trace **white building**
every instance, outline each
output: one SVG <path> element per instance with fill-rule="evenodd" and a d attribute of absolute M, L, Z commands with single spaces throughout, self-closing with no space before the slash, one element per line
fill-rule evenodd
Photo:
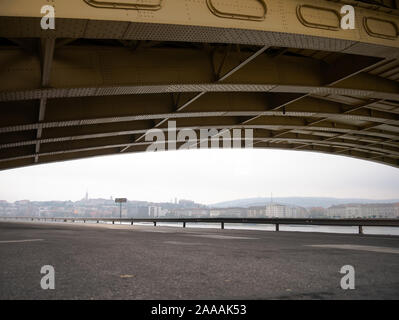
<path fill-rule="evenodd" d="M 332 206 L 327 209 L 327 216 L 330 218 L 399 218 L 399 203 L 387 204 L 348 204 Z"/>
<path fill-rule="evenodd" d="M 168 210 L 161 208 L 163 207 L 155 206 L 148 206 L 148 216 L 151 218 L 157 218 L 166 216 L 166 215 L 168 212 Z"/>
<path fill-rule="evenodd" d="M 274 203 L 269 203 L 271 204 L 266 205 L 265 211 L 265 215 L 266 217 L 275 218 L 305 218 L 309 215 L 306 209 L 301 207 L 291 206 Z"/>

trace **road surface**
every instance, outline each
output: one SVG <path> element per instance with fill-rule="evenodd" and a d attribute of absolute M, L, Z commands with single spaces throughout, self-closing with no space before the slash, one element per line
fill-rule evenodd
<path fill-rule="evenodd" d="M 355 235 L 316 233 L 210 229 L 94 224 L 9 222 L 0 222 L 0 299 L 399 299 L 399 237 L 389 236 Z M 352 265 L 355 270 L 355 290 L 343 290 L 340 285 L 341 277 L 340 268 L 345 265 Z M 55 290 L 43 290 L 39 284 L 43 276 L 40 272 L 43 265 L 52 265 L 55 270 Z"/>

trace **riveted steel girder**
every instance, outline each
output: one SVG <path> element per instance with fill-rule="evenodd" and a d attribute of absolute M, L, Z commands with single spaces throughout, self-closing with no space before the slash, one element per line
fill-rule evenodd
<path fill-rule="evenodd" d="M 356 2 L 356 30 L 340 29 L 340 7 L 352 1 L 298 0 L 239 1 L 144 0 L 127 2 L 78 0 L 52 1 L 56 9 L 56 30 L 44 30 L 40 28 L 42 1 L 4 0 L 0 5 L 0 170 L 35 164 L 126 152 L 144 152 L 151 143 L 145 139 L 145 133 L 154 128 L 168 133 L 168 120 L 176 122 L 177 130 L 192 128 L 199 135 L 199 129 L 213 128 L 231 133 L 233 129 L 253 129 L 253 147 L 322 152 L 364 159 L 399 167 L 399 11 Z M 247 140 L 240 136 L 239 141 L 243 146 Z"/>

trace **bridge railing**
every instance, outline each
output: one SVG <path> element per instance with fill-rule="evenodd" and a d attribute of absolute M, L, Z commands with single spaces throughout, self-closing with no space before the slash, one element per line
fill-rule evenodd
<path fill-rule="evenodd" d="M 155 226 L 159 223 L 182 223 L 182 225 L 185 229 L 187 223 L 219 223 L 222 229 L 224 229 L 226 223 L 235 224 L 256 224 L 275 225 L 275 230 L 279 231 L 279 225 L 305 225 L 328 226 L 357 226 L 359 234 L 363 234 L 363 226 L 395 227 L 399 227 L 399 218 L 395 219 L 338 219 L 304 218 L 219 218 L 136 218 L 112 218 L 60 217 L 53 218 L 51 217 L 0 217 L 3 220 L 16 220 L 66 222 L 81 222 L 85 223 L 90 221 L 98 223 L 103 222 L 112 222 L 129 223 L 132 225 L 135 223 L 151 223 Z"/>

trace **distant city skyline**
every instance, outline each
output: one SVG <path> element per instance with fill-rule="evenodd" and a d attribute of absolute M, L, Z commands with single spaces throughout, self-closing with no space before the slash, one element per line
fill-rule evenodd
<path fill-rule="evenodd" d="M 90 198 L 126 197 L 130 200 L 139 200 L 153 202 L 169 202 L 178 199 L 187 199 L 208 205 L 229 200 L 258 197 L 270 197 L 272 192 L 274 197 L 315 197 L 362 198 L 379 200 L 399 198 L 399 169 L 376 163 L 345 157 L 309 152 L 256 149 L 244 150 L 234 149 L 232 150 L 198 150 L 145 153 L 101 157 L 33 166 L 0 172 L 0 199 L 9 201 L 24 200 L 40 201 L 61 200 L 81 200 L 88 192 Z"/>
<path fill-rule="evenodd" d="M 75 202 L 69 201 L 34 201 L 24 200 L 11 203 L 4 201 L 0 201 L 0 217 L 11 217 L 72 218 L 116 218 L 120 217 L 129 218 L 210 218 L 225 217 L 248 218 L 331 218 L 335 219 L 346 218 L 399 218 L 399 199 L 392 203 L 357 203 L 349 202 L 345 203 L 333 202 L 328 204 L 324 198 L 307 198 L 308 206 L 298 203 L 288 203 L 293 200 L 299 201 L 303 198 L 279 198 L 287 200 L 287 203 L 267 202 L 258 202 L 246 203 L 238 201 L 224 204 L 218 207 L 214 206 L 205 206 L 189 200 L 180 200 L 178 205 L 176 199 L 174 203 L 167 202 L 159 203 L 151 203 L 143 201 L 129 201 L 119 208 L 112 199 L 90 199 L 86 198 Z"/>

